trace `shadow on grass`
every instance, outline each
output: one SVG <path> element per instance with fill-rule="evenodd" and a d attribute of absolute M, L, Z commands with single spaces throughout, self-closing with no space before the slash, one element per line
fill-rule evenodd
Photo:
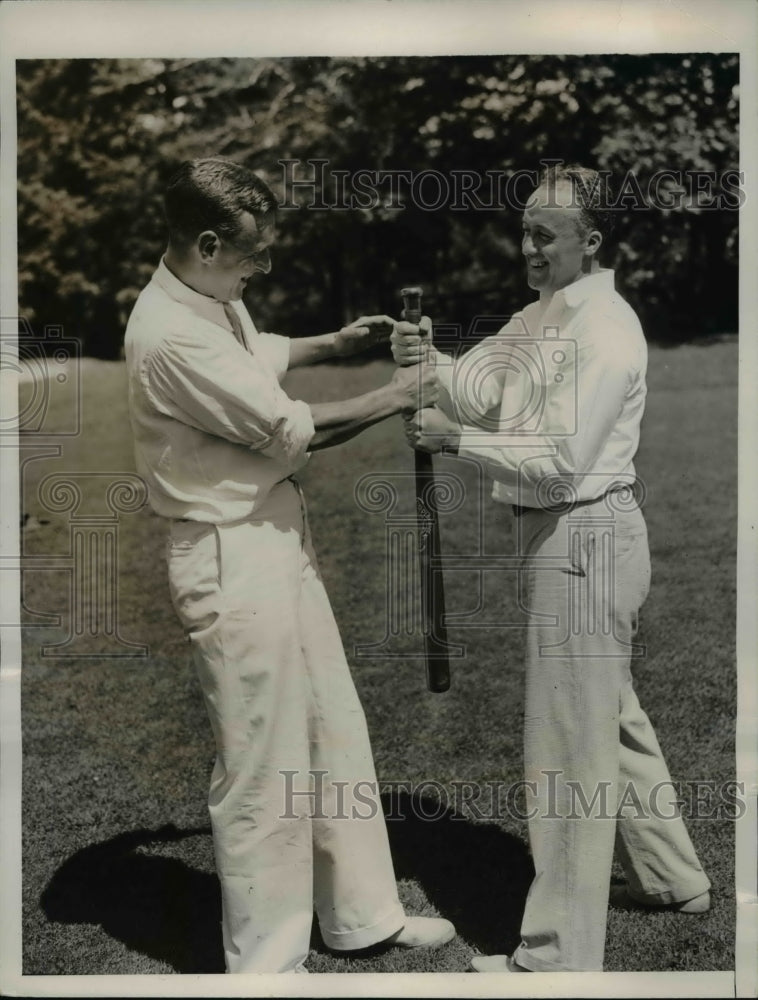
<path fill-rule="evenodd" d="M 397 879 L 414 879 L 422 887 L 429 901 L 441 915 L 453 921 L 460 936 L 483 953 L 510 953 L 520 942 L 520 927 L 527 891 L 534 874 L 531 858 L 523 841 L 492 823 L 474 822 L 466 816 L 449 808 L 442 809 L 435 798 L 403 794 L 382 797 Z"/>
<path fill-rule="evenodd" d="M 170 824 L 157 830 L 140 829 L 82 849 L 70 857 L 56 872 L 41 896 L 42 910 L 50 921 L 72 924 L 98 924 L 109 935 L 131 949 L 172 966 L 178 973 L 222 973 L 224 968 L 220 923 L 220 896 L 217 876 L 198 871 L 178 859 L 143 853 L 140 849 L 199 835 L 211 836 L 209 827 L 180 830 Z M 454 922 L 460 936 L 482 952 L 510 952 L 519 942 L 519 925 L 533 866 L 522 841 L 491 824 L 476 823 L 437 804 L 436 800 L 404 795 L 382 796 L 397 879 L 414 880 L 437 911 Z M 326 952 L 314 923 L 313 948 Z M 377 949 L 366 949 L 362 954 L 368 956 Z"/>
<path fill-rule="evenodd" d="M 199 835 L 211 836 L 209 827 L 180 830 L 170 824 L 157 830 L 143 829 L 121 834 L 109 840 L 86 847 L 72 855 L 56 872 L 41 896 L 41 906 L 49 920 L 71 924 L 99 924 L 108 935 L 122 942 L 129 948 L 170 965 L 179 973 L 224 973 L 224 961 L 220 928 L 221 912 L 219 886 L 215 875 L 199 871 L 177 859 L 141 853 L 140 849 Z"/>
<path fill-rule="evenodd" d="M 415 881 L 439 914 L 453 922 L 460 937 L 482 953 L 511 953 L 520 942 L 520 926 L 528 888 L 535 872 L 525 843 L 492 823 L 473 822 L 465 816 L 441 805 L 434 797 L 401 793 L 381 795 L 385 814 L 396 879 Z M 321 953 L 326 952 L 315 923 L 311 946 Z M 384 950 L 381 945 L 360 952 L 365 958 Z"/>

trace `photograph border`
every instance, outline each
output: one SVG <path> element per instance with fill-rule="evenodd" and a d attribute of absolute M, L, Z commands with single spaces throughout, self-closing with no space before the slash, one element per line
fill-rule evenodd
<path fill-rule="evenodd" d="M 736 824 L 735 902 L 737 918 L 735 972 L 541 974 L 537 982 L 509 981 L 508 995 L 597 996 L 758 996 L 758 897 L 756 863 L 758 856 L 758 685 L 755 678 L 758 643 L 758 543 L 756 539 L 758 376 L 758 232 L 754 159 L 758 151 L 758 6 L 750 0 L 682 0 L 675 2 L 584 0 L 388 0 L 221 0 L 213 3 L 158 0 L 12 0 L 0 6 L 0 120 L 3 138 L 0 165 L 0 312 L 5 360 L 13 356 L 17 305 L 15 60 L 20 59 L 260 56 L 461 55 L 506 53 L 551 54 L 686 52 L 739 52 L 741 61 L 740 170 L 744 171 L 745 203 L 740 211 L 739 460 L 736 777 L 745 787 L 745 814 Z M 26 996 L 502 996 L 501 977 L 460 974 L 325 974 L 307 977 L 289 975 L 23 976 L 21 969 L 21 800 L 20 627 L 1 625 L 0 712 L 0 993 Z M 0 556 L 11 561 L 20 554 L 18 446 L 12 435 L 4 434 L 0 451 L 1 513 Z M 17 570 L 2 568 L 0 623 L 19 622 L 20 588 Z M 0 417 L 6 427 L 17 406 L 15 367 L 3 369 Z M 317 9 L 320 26 L 318 37 L 308 24 Z"/>

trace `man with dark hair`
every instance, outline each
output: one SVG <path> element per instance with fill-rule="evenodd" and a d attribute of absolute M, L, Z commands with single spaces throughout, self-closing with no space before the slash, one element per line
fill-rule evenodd
<path fill-rule="evenodd" d="M 414 448 L 454 453 L 481 463 L 494 480 L 493 499 L 512 507 L 519 601 L 526 627 L 526 671 L 524 756 L 530 841 L 535 869 L 521 926 L 521 943 L 513 955 L 476 956 L 471 965 L 478 972 L 602 970 L 614 840 L 629 883 L 612 893 L 612 904 L 702 912 L 710 906 L 709 887 L 679 813 L 676 796 L 654 732 L 633 691 L 630 659 L 645 652 L 634 642 L 638 612 L 648 592 L 650 567 L 647 537 L 633 462 L 645 403 L 646 345 L 636 314 L 614 289 L 614 272 L 600 267 L 597 257 L 610 228 L 605 179 L 584 167 L 548 170 L 529 200 L 523 215 L 523 250 L 529 287 L 540 294 L 502 329 L 453 363 L 439 353 L 435 360 L 443 391 L 439 408 L 420 410 L 406 425 Z M 404 326 L 392 333 L 394 357 L 402 366 L 429 359 L 425 341 Z"/>
<path fill-rule="evenodd" d="M 333 446 L 392 414 L 409 414 L 437 399 L 436 377 L 431 366 L 396 373 L 390 383 L 356 398 L 310 405 L 288 398 L 278 382 L 290 367 L 355 353 L 390 336 L 394 321 L 386 316 L 366 316 L 334 333 L 294 340 L 257 331 L 240 297 L 253 274 L 270 271 L 276 203 L 269 189 L 246 168 L 217 158 L 186 162 L 169 185 L 165 200 L 170 239 L 165 256 L 134 307 L 125 336 L 130 408 L 138 470 L 148 484 L 150 506 L 169 523 L 167 555 L 171 598 L 189 640 L 218 750 L 208 799 L 221 886 L 224 948 L 228 972 L 305 971 L 314 907 L 326 945 L 342 952 L 384 943 L 405 947 L 440 945 L 456 933 L 448 920 L 405 916 L 398 898 L 366 726 L 312 546 L 303 496 L 294 476 L 313 450 Z"/>
<path fill-rule="evenodd" d="M 271 218 L 276 211 L 277 203 L 273 193 L 261 179 L 239 164 L 223 159 L 209 158 L 184 162 L 170 180 L 164 195 L 164 203 L 170 242 L 173 246 L 192 244 L 196 235 L 212 223 L 217 235 L 233 241 L 239 234 L 245 213 L 258 217 Z"/>

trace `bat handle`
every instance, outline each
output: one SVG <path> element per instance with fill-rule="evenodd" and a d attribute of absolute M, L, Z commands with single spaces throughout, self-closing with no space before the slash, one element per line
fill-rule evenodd
<path fill-rule="evenodd" d="M 438 514 L 434 498 L 434 471 L 432 457 L 429 453 L 417 451 L 415 455 L 415 474 L 421 601 L 427 687 L 431 692 L 440 693 L 450 689 L 450 672 L 445 614 L 444 590 L 442 576 L 433 566 L 433 558 L 440 555 L 440 535 Z M 404 308 L 403 317 L 407 322 L 419 325 L 422 315 L 421 302 L 422 290 L 418 285 L 401 289 Z"/>
<path fill-rule="evenodd" d="M 439 557 L 441 551 L 439 521 L 433 495 L 434 475 L 432 456 L 427 452 L 415 451 L 415 474 L 417 527 L 422 617 L 427 687 L 430 692 L 441 693 L 450 689 L 450 674 L 445 608 L 444 586 L 441 573 L 433 568 L 433 557 Z"/>

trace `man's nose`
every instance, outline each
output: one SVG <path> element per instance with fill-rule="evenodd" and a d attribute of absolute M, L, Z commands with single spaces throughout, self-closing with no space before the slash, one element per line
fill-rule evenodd
<path fill-rule="evenodd" d="M 267 249 L 256 258 L 256 271 L 259 271 L 265 274 L 269 273 L 271 269 L 271 257 L 270 253 Z"/>
<path fill-rule="evenodd" d="M 529 233 L 524 233 L 522 240 L 522 255 L 529 255 L 534 253 L 535 248 L 531 237 Z"/>

